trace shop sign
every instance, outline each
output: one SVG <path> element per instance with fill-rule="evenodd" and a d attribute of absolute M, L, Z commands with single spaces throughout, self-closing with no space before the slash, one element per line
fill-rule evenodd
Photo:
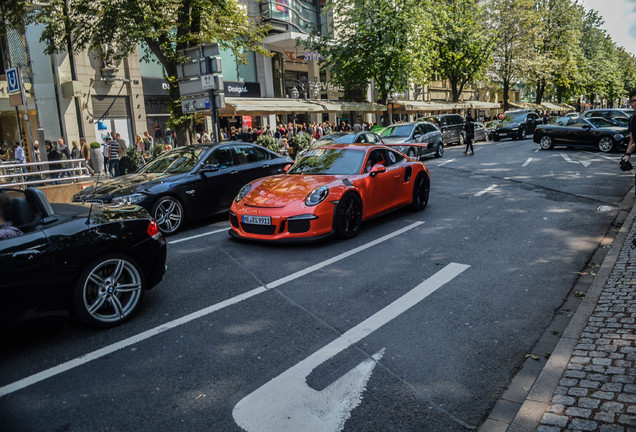
<path fill-rule="evenodd" d="M 320 55 L 318 51 L 312 51 L 306 50 L 301 53 L 297 54 L 293 51 L 286 51 L 285 54 L 290 61 L 301 62 L 306 62 L 312 60 L 324 60 L 324 58 Z"/>
<path fill-rule="evenodd" d="M 224 90 L 227 97 L 244 97 L 257 98 L 261 97 L 260 87 L 259 83 L 248 82 L 234 81 L 224 81 Z"/>

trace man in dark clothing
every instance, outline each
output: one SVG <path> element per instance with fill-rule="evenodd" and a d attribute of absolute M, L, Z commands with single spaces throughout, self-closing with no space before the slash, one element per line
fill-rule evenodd
<path fill-rule="evenodd" d="M 629 120 L 628 130 L 630 134 L 630 138 L 628 146 L 625 153 L 621 159 L 622 160 L 629 161 L 634 150 L 636 150 L 636 142 L 634 138 L 636 134 L 636 117 L 633 113 Z M 636 89 L 633 89 L 629 95 L 629 99 L 628 104 L 634 111 L 636 114 Z"/>
<path fill-rule="evenodd" d="M 474 137 L 474 121 L 470 114 L 467 115 L 464 127 L 466 144 L 466 148 L 463 154 L 467 154 L 471 156 L 474 155 L 473 143 Z M 467 152 L 470 150 L 470 153 Z"/>
<path fill-rule="evenodd" d="M 10 199 L 5 193 L 0 193 L 0 240 L 2 240 L 17 237 L 23 235 L 23 232 L 19 229 L 13 226 L 10 221 Z"/>
<path fill-rule="evenodd" d="M 241 127 L 240 132 L 237 136 L 238 139 L 243 142 L 249 142 L 250 138 L 251 138 L 251 134 L 247 132 L 243 129 Z"/>

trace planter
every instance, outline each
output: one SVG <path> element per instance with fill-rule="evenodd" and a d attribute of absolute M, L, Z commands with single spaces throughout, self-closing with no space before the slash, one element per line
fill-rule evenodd
<path fill-rule="evenodd" d="M 95 173 L 100 173 L 104 171 L 104 161 L 101 147 L 100 149 L 91 148 L 90 151 L 91 157 L 90 162 Z"/>

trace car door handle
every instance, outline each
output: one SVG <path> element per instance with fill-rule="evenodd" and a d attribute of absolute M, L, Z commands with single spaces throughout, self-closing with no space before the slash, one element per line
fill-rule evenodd
<path fill-rule="evenodd" d="M 234 170 L 229 173 L 231 174 L 238 174 L 239 172 L 239 170 Z"/>
<path fill-rule="evenodd" d="M 41 253 L 40 251 L 31 249 L 29 250 L 23 251 L 19 251 L 13 254 L 12 257 L 15 258 L 27 258 L 25 259 L 30 260 L 32 259 L 36 256 Z"/>
<path fill-rule="evenodd" d="M 396 174 L 394 177 L 397 179 L 401 178 L 401 175 L 400 174 Z"/>
<path fill-rule="evenodd" d="M 269 164 L 265 164 L 261 166 L 264 168 L 268 168 L 271 166 Z"/>

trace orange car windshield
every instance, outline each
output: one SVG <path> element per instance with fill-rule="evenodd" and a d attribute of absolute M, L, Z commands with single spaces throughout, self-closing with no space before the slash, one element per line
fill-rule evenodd
<path fill-rule="evenodd" d="M 361 169 L 363 160 L 365 155 L 364 151 L 353 149 L 341 149 L 319 148 L 307 152 L 301 160 L 297 161 L 295 165 L 288 171 L 288 174 L 321 175 L 352 175 L 359 174 Z"/>

